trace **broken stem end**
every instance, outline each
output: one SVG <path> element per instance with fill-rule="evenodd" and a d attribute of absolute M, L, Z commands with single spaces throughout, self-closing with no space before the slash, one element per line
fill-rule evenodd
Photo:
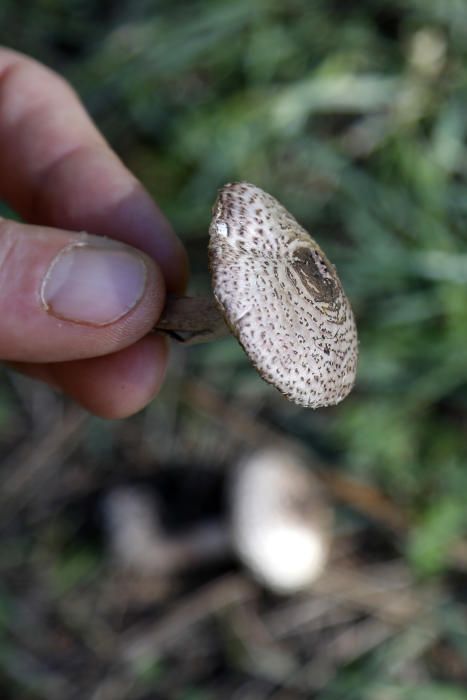
<path fill-rule="evenodd" d="M 173 295 L 167 298 L 167 302 L 161 317 L 153 330 L 164 333 L 186 345 L 212 341 L 228 335 L 229 331 L 222 314 L 213 297 L 199 297 L 177 296 Z"/>

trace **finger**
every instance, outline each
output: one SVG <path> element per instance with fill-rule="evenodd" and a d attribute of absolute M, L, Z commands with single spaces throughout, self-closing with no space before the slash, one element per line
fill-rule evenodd
<path fill-rule="evenodd" d="M 183 247 L 165 218 L 145 190 L 111 150 L 90 119 L 73 90 L 62 78 L 33 60 L 12 51 L 0 48 L 0 195 L 28 221 L 73 230 L 108 236 L 128 243 L 146 252 L 159 263 L 170 291 L 181 291 L 186 284 L 187 262 Z"/>
<path fill-rule="evenodd" d="M 94 414 L 107 419 L 124 418 L 140 410 L 158 393 L 166 372 L 168 356 L 168 344 L 163 336 L 149 335 L 130 347 L 105 357 L 50 365 L 16 364 L 15 368 L 23 373 L 46 382 L 55 388 L 61 389 Z"/>
<path fill-rule="evenodd" d="M 18 362 L 59 362 L 105 355 L 127 347 L 149 332 L 160 314 L 165 300 L 164 282 L 160 271 L 151 258 L 131 247 L 103 238 L 0 220 L 0 359 Z"/>

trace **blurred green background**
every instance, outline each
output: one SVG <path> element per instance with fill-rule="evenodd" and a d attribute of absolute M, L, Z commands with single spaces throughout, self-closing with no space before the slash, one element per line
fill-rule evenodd
<path fill-rule="evenodd" d="M 176 353 L 162 397 L 136 418 L 117 424 L 87 417 L 47 390 L 8 374 L 0 388 L 0 446 L 7 489 L 3 502 L 0 601 L 0 687 L 2 698 L 117 698 L 199 700 L 223 697 L 323 698 L 456 700 L 465 697 L 467 650 L 465 553 L 467 469 L 467 4 L 462 0 L 287 0 L 178 0 L 0 0 L 0 41 L 49 64 L 71 81 L 106 137 L 163 208 L 190 252 L 193 291 L 208 290 L 206 245 L 210 211 L 218 187 L 231 180 L 250 180 L 278 197 L 311 232 L 336 265 L 356 314 L 360 337 L 360 361 L 356 390 L 339 407 L 312 412 L 290 405 L 252 372 L 240 348 L 231 340 Z M 165 662 L 147 672 L 124 694 L 99 694 L 85 654 L 46 655 L 47 674 L 14 625 L 32 609 L 53 617 L 63 614 L 89 655 L 107 629 L 90 630 L 93 606 L 80 613 L 81 588 L 99 580 L 103 567 L 99 548 L 78 542 L 68 513 L 71 506 L 87 517 L 81 498 L 115 479 L 115 474 L 148 473 L 159 464 L 228 462 L 235 451 L 224 446 L 231 419 L 216 421 L 197 408 L 199 389 L 207 388 L 229 410 L 255 418 L 298 441 L 328 471 L 367 483 L 405 515 L 404 533 L 384 532 L 418 585 L 439 585 L 429 637 L 449 650 L 449 661 L 426 660 L 423 644 L 410 676 L 401 678 L 385 660 L 396 656 L 397 646 L 367 654 L 338 670 L 326 688 L 292 695 L 243 694 L 225 643 L 224 678 L 235 679 L 225 689 L 215 672 L 168 681 Z M 421 635 L 409 628 L 398 653 L 410 655 Z M 349 515 L 342 506 L 343 529 L 366 514 Z M 46 597 L 47 605 L 34 607 L 34 594 Z M 51 620 L 30 621 L 39 630 Z M 47 494 L 39 493 L 44 482 L 51 486 Z M 61 610 L 71 595 L 70 609 Z"/>

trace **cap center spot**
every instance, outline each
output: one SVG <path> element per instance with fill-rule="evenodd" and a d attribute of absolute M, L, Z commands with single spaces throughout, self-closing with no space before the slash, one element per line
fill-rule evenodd
<path fill-rule="evenodd" d="M 317 252 L 305 247 L 297 249 L 294 253 L 294 257 L 292 263 L 292 267 L 299 277 L 306 290 L 312 294 L 317 302 L 328 303 L 333 303 L 338 299 L 340 292 L 339 287 L 332 272 L 323 257 Z"/>

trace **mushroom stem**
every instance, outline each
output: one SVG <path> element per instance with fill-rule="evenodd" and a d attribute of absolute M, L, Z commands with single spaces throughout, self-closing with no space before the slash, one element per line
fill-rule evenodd
<path fill-rule="evenodd" d="M 103 503 L 103 514 L 110 549 L 115 560 L 121 567 L 149 574 L 158 574 L 162 576 L 169 576 L 194 566 L 210 564 L 227 559 L 231 552 L 230 532 L 221 520 L 207 521 L 181 534 L 171 534 L 165 530 L 160 518 L 160 507 L 154 494 L 139 487 L 115 487 L 105 497 Z"/>
<path fill-rule="evenodd" d="M 165 333 L 186 345 L 211 341 L 229 335 L 230 332 L 220 311 L 213 297 L 193 297 L 172 295 L 168 297 L 162 316 L 153 330 Z"/>

